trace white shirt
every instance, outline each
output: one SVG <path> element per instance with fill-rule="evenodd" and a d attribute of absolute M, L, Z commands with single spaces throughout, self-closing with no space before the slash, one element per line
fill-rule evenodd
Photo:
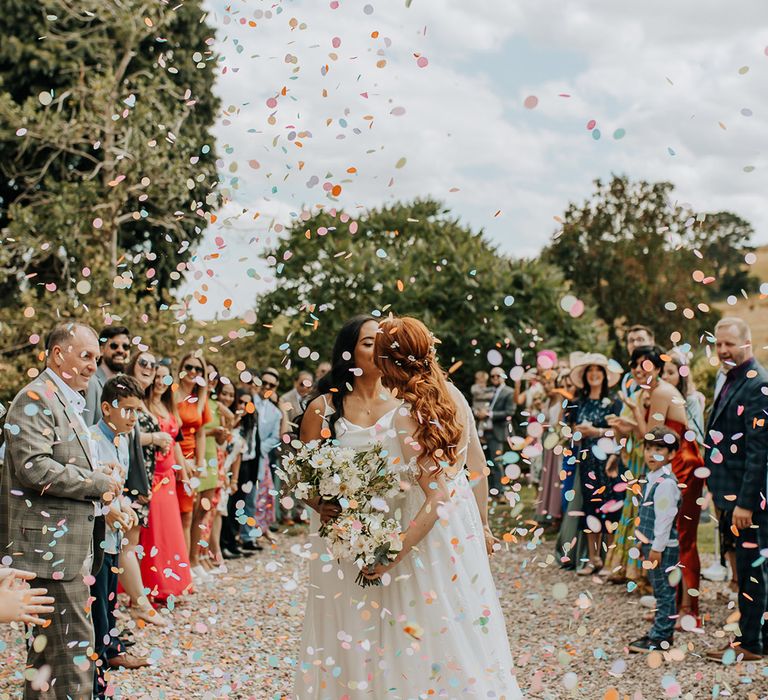
<path fill-rule="evenodd" d="M 96 455 L 96 449 L 88 427 L 85 423 L 83 416 L 86 403 L 85 398 L 78 392 L 65 383 L 63 379 L 50 368 L 46 368 L 44 372 L 54 383 L 75 414 L 80 423 L 84 436 L 87 441 L 91 461 L 94 466 L 97 462 Z M 91 543 L 91 551 L 86 558 L 81 568 L 81 573 L 84 575 L 90 574 L 93 560 L 92 545 Z M 94 515 L 98 516 L 102 513 L 98 502 L 93 502 Z"/>
<path fill-rule="evenodd" d="M 677 483 L 672 479 L 663 479 L 656 489 L 654 496 L 654 507 L 655 513 L 654 536 L 651 546 L 652 550 L 662 552 L 668 546 L 676 545 L 678 541 L 670 539 L 671 530 L 677 516 L 680 493 Z M 661 478 L 664 473 L 671 474 L 671 469 L 668 464 L 659 469 L 647 472 L 647 482 L 644 492 L 644 500 L 647 500 L 651 488 Z"/>
<path fill-rule="evenodd" d="M 54 382 L 67 402 L 73 410 L 83 426 L 84 430 L 88 433 L 88 428 L 85 424 L 82 415 L 86 405 L 86 401 L 84 397 L 65 383 L 63 379 L 51 369 L 47 368 L 44 373 Z"/>

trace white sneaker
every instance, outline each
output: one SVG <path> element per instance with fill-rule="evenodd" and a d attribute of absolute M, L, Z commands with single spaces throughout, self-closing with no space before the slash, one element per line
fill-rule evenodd
<path fill-rule="evenodd" d="M 649 595 L 645 595 L 640 598 L 640 605 L 649 609 L 656 609 L 656 601 L 654 596 Z"/>
<path fill-rule="evenodd" d="M 197 581 L 206 583 L 212 581 L 212 576 L 199 564 L 191 568 L 191 572 L 193 579 Z"/>

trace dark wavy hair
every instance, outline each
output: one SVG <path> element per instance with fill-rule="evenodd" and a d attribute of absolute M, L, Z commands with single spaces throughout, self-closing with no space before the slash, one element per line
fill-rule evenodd
<path fill-rule="evenodd" d="M 662 372 L 665 364 L 665 359 L 663 359 L 664 352 L 659 346 L 640 346 L 633 350 L 630 361 L 630 367 L 635 367 L 640 360 L 649 360 L 655 368 Z"/>
<path fill-rule="evenodd" d="M 307 406 L 318 397 L 330 393 L 334 411 L 328 420 L 331 437 L 335 437 L 335 423 L 343 414 L 344 397 L 350 393 L 354 385 L 355 377 L 351 370 L 355 367 L 354 354 L 362 327 L 369 321 L 378 322 L 377 318 L 362 313 L 346 321 L 340 330 L 335 340 L 332 353 L 331 370 L 319 380 L 312 395 L 307 402 Z"/>

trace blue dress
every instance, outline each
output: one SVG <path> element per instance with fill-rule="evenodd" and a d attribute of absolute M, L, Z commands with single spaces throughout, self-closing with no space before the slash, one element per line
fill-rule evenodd
<path fill-rule="evenodd" d="M 611 478 L 606 475 L 605 470 L 608 455 L 598 446 L 599 438 L 584 438 L 573 445 L 574 460 L 579 471 L 579 478 L 583 503 L 582 507 L 585 517 L 591 515 L 602 521 L 619 522 L 624 500 L 624 493 L 616 493 L 613 488 L 621 481 L 620 477 Z M 572 414 L 574 425 L 590 422 L 595 428 L 609 428 L 605 418 L 610 414 L 617 415 L 621 412 L 622 402 L 613 395 L 600 399 L 581 398 Z"/>

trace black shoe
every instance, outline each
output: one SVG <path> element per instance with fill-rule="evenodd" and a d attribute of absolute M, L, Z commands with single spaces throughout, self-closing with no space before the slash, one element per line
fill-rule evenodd
<path fill-rule="evenodd" d="M 263 550 L 263 546 L 255 542 L 245 542 L 241 544 L 241 550 L 250 552 L 261 551 Z"/>
<path fill-rule="evenodd" d="M 630 652 L 635 653 L 649 653 L 656 650 L 665 650 L 670 648 L 673 642 L 673 638 L 671 637 L 665 640 L 659 640 L 653 639 L 646 635 L 643 637 L 632 642 L 628 647 Z"/>
<path fill-rule="evenodd" d="M 269 530 L 274 533 L 278 532 L 280 528 L 279 527 L 278 525 L 273 523 L 269 525 Z"/>
<path fill-rule="evenodd" d="M 241 558 L 243 557 L 243 553 L 238 550 L 232 550 L 225 548 L 221 548 L 222 556 L 225 560 L 229 560 Z"/>

